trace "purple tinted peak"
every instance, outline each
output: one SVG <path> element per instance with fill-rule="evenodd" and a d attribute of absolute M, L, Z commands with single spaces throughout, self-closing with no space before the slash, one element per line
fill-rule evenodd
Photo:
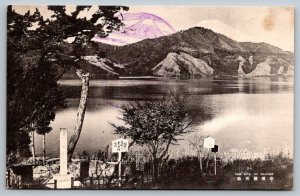
<path fill-rule="evenodd" d="M 169 27 L 174 33 L 175 31 L 175 29 L 166 21 L 160 17 L 153 14 L 148 13 L 144 12 L 140 12 L 136 13 L 125 13 L 121 15 L 123 15 L 123 19 L 124 21 L 137 20 L 143 20 L 150 19 L 154 21 L 162 23 Z"/>
<path fill-rule="evenodd" d="M 104 43 L 112 45 L 124 45 L 134 43 L 140 41 L 144 39 L 155 38 L 162 36 L 171 34 L 175 32 L 174 28 L 166 21 L 160 17 L 152 14 L 143 12 L 137 13 L 127 13 L 117 16 L 124 21 L 125 26 L 119 31 L 112 32 L 109 36 L 105 38 L 101 38 L 96 36 L 93 40 L 95 41 Z"/>

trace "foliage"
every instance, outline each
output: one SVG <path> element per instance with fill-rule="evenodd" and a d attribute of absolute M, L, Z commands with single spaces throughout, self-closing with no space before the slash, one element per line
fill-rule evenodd
<path fill-rule="evenodd" d="M 203 173 L 198 172 L 198 167 L 197 157 L 193 156 L 188 156 L 170 160 L 161 166 L 160 171 L 162 171 L 159 186 L 159 188 L 169 187 L 180 187 L 182 188 L 186 187 L 191 188 L 193 187 L 197 189 L 206 188 L 204 189 L 210 188 L 217 189 L 215 188 L 230 189 L 290 189 L 292 186 L 292 181 L 293 165 L 292 160 L 281 152 L 278 154 L 266 155 L 265 159 L 256 158 L 258 159 L 235 159 L 231 161 L 225 162 L 221 157 L 217 156 L 217 176 L 213 175 L 214 165 L 213 157 L 206 157 L 204 161 L 206 166 Z M 274 177 L 274 181 L 271 183 L 268 179 L 263 183 L 260 179 L 256 182 L 252 180 L 240 182 L 236 181 L 236 173 L 251 174 L 251 178 L 253 178 L 253 174 L 256 173 L 261 176 L 262 174 L 267 173 Z"/>
<path fill-rule="evenodd" d="M 29 12 L 24 15 L 20 15 L 14 12 L 10 5 L 8 8 L 8 36 L 7 69 L 8 73 L 7 78 L 7 102 L 8 106 L 7 115 L 7 154 L 16 153 L 21 156 L 29 156 L 30 154 L 28 147 L 30 140 L 28 133 L 36 128 L 39 131 L 44 131 L 48 132 L 52 129 L 48 126 L 55 116 L 54 112 L 56 107 L 63 104 L 63 96 L 60 88 L 56 81 L 57 74 L 55 69 L 51 65 L 42 55 L 41 51 L 37 51 L 41 46 L 35 42 L 40 38 L 27 29 L 32 26 L 32 21 L 41 21 L 42 19 L 38 11 L 31 15 Z"/>
<path fill-rule="evenodd" d="M 266 155 L 264 159 L 259 158 L 253 159 L 237 159 L 223 163 L 222 169 L 225 174 L 238 173 L 273 173 L 276 180 L 283 183 L 285 185 L 286 185 L 290 186 L 292 181 L 292 177 L 291 175 L 293 171 L 293 160 L 287 156 L 286 156 L 281 152 L 278 154 Z M 283 187 L 281 188 L 285 188 L 287 187 Z"/>
<path fill-rule="evenodd" d="M 191 136 L 193 137 L 187 141 L 189 141 L 189 145 L 190 143 L 195 149 L 196 150 L 199 161 L 199 168 L 201 172 L 203 170 L 202 161 L 202 154 L 204 150 L 204 138 L 205 140 L 204 136 L 201 136 L 196 134 Z"/>
<path fill-rule="evenodd" d="M 187 121 L 187 112 L 185 109 L 184 97 L 178 97 L 171 96 L 169 97 L 165 97 L 160 101 L 155 102 L 151 101 L 143 103 L 138 103 L 127 105 L 122 105 L 121 110 L 123 115 L 122 119 L 129 127 L 113 125 L 117 134 L 127 137 L 131 138 L 136 144 L 148 146 L 152 154 L 160 154 L 159 158 L 164 156 L 170 144 L 174 144 L 178 141 L 178 137 L 188 132 L 188 129 L 192 123 Z"/>
<path fill-rule="evenodd" d="M 197 134 L 191 135 L 191 137 L 192 138 L 188 139 L 189 144 L 190 144 L 194 147 L 198 154 L 199 153 L 200 153 L 204 151 L 204 145 L 203 147 L 205 137 Z"/>
<path fill-rule="evenodd" d="M 67 15 L 65 6 L 49 6 L 48 9 L 54 12 L 50 19 L 44 19 L 38 8 L 32 15 L 29 11 L 23 15 L 16 13 L 12 6 L 8 6 L 7 27 L 7 68 L 8 75 L 7 78 L 7 103 L 8 107 L 7 118 L 7 154 L 19 154 L 22 156 L 29 156 L 29 146 L 30 140 L 28 132 L 35 130 L 41 134 L 51 131 L 50 122 L 54 120 L 57 107 L 63 106 L 64 97 L 58 81 L 66 71 L 72 67 L 77 67 L 76 62 L 80 62 L 81 48 L 96 34 L 103 37 L 108 35 L 112 30 L 118 30 L 122 24 L 121 20 L 114 15 L 122 9 L 127 10 L 129 8 L 121 6 L 107 7 L 99 6 L 97 11 L 93 14 L 91 19 L 77 17 L 81 11 L 90 9 L 90 6 L 77 6 L 75 11 L 71 15 Z M 75 43 L 70 47 L 63 41 L 70 36 L 76 36 Z M 101 18 L 104 23 L 95 24 Z M 37 27 L 33 28 L 34 23 Z"/>
<path fill-rule="evenodd" d="M 133 143 L 147 147 L 154 163 L 154 178 L 157 178 L 157 166 L 167 154 L 168 151 L 171 144 L 177 144 L 179 137 L 190 131 L 191 126 L 195 124 L 193 118 L 189 117 L 186 105 L 186 97 L 171 94 L 173 95 L 166 96 L 158 101 L 149 101 L 142 103 L 137 102 L 136 104 L 124 105 L 120 108 L 123 116 L 121 119 L 125 122 L 126 126 L 119 126 L 112 124 L 115 129 L 115 133 L 125 137 L 129 137 Z"/>
<path fill-rule="evenodd" d="M 107 145 L 105 149 L 106 150 L 98 150 L 97 154 L 96 155 L 97 159 L 102 161 L 107 162 L 109 157 L 109 145 Z"/>

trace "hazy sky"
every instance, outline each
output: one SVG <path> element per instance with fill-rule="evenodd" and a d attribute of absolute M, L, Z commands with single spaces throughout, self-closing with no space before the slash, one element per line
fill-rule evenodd
<path fill-rule="evenodd" d="M 130 6 L 129 12 L 145 12 L 154 14 L 166 20 L 175 30 L 182 30 L 197 26 L 204 26 L 218 32 L 226 35 L 238 41 L 266 42 L 281 48 L 282 50 L 294 51 L 294 7 L 211 7 L 189 6 Z M 15 7 L 16 11 L 23 13 L 29 9 L 33 10 L 33 7 Z M 39 7 L 44 16 L 48 17 L 51 13 L 44 8 Z M 90 15 L 93 10 L 89 13 L 85 13 L 82 15 Z M 73 8 L 67 10 L 69 11 Z"/>
<path fill-rule="evenodd" d="M 279 47 L 285 50 L 294 51 L 294 8 L 290 7 L 212 7 L 178 6 L 169 6 L 160 7 L 162 6 L 152 7 L 133 6 L 129 8 L 131 12 L 136 12 L 140 11 L 149 12 L 159 16 L 163 18 L 167 21 L 177 30 L 185 29 L 203 24 L 222 31 L 222 27 L 226 33 L 230 30 L 235 30 L 234 33 L 239 32 L 243 35 L 238 35 L 241 41 L 266 42 Z"/>

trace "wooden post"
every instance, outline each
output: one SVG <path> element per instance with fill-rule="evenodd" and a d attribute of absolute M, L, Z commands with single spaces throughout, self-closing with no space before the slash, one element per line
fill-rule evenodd
<path fill-rule="evenodd" d="M 10 179 L 10 169 L 8 170 L 7 179 L 8 180 L 7 185 L 10 189 L 11 188 Z"/>
<path fill-rule="evenodd" d="M 118 152 L 118 156 L 119 170 L 118 168 L 119 172 L 118 170 L 119 176 L 119 186 L 121 186 L 121 174 L 122 176 L 121 169 L 121 160 L 122 152 Z"/>
<path fill-rule="evenodd" d="M 17 177 L 17 187 L 19 190 L 21 182 L 20 177 Z"/>
<path fill-rule="evenodd" d="M 54 180 L 54 189 L 57 189 L 57 180 Z"/>
<path fill-rule="evenodd" d="M 217 159 L 216 161 L 216 151 L 214 154 L 214 164 L 215 162 L 214 167 L 214 173 L 216 176 L 217 171 L 216 164 Z"/>
<path fill-rule="evenodd" d="M 31 132 L 32 138 L 32 147 L 31 145 L 32 149 L 32 154 L 33 164 L 35 165 L 36 164 L 35 155 L 35 151 L 34 138 L 34 131 Z M 33 128 L 33 123 L 32 126 Z"/>
<path fill-rule="evenodd" d="M 147 174 L 146 180 L 148 184 L 149 178 L 149 170 L 147 170 L 146 176 Z"/>
<path fill-rule="evenodd" d="M 46 148 L 45 139 L 46 141 L 45 135 L 46 135 L 44 132 L 43 137 L 43 147 L 42 145 L 43 149 L 43 165 L 47 164 L 46 163 Z"/>
<path fill-rule="evenodd" d="M 71 177 L 71 189 L 74 188 L 74 179 L 75 178 Z"/>

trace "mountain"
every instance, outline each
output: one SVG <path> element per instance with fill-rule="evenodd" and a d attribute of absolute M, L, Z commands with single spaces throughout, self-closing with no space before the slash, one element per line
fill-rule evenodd
<path fill-rule="evenodd" d="M 169 53 L 166 58 L 153 68 L 152 69 L 153 73 L 158 76 L 178 77 L 189 78 L 193 77 L 196 78 L 209 77 L 213 75 L 213 69 L 204 61 L 200 59 L 195 58 L 183 52 L 178 53 L 180 54 L 174 53 Z M 184 76 L 183 76 L 182 73 L 188 74 Z"/>
<path fill-rule="evenodd" d="M 281 58 L 276 57 L 272 56 L 267 56 L 264 60 L 257 64 L 255 69 L 247 75 L 248 77 L 255 76 L 266 76 L 284 74 L 293 75 L 294 69 L 289 62 L 286 61 Z"/>
<path fill-rule="evenodd" d="M 294 65 L 294 53 L 288 52 L 266 43 L 238 42 L 221 34 L 216 33 L 211 30 L 201 27 L 195 27 L 184 31 L 180 31 L 170 35 L 151 39 L 147 39 L 134 43 L 122 46 L 114 46 L 102 43 L 89 44 L 85 52 L 86 56 L 92 56 L 96 54 L 100 54 L 106 58 L 122 67 L 122 69 L 112 66 L 113 72 L 121 76 L 138 76 L 153 75 L 169 77 L 194 78 L 204 77 L 235 76 L 242 75 L 251 77 L 258 76 L 269 76 L 278 74 L 293 75 Z"/>
<path fill-rule="evenodd" d="M 150 39 L 159 37 L 175 33 L 175 31 L 166 21 L 159 17 L 155 15 L 149 13 L 141 12 L 136 13 L 123 13 L 122 16 L 119 16 L 122 21 L 125 25 L 120 31 L 115 31 L 109 34 L 109 36 L 104 38 L 98 37 L 97 36 L 92 39 L 93 41 L 112 45 L 121 46 L 141 41 L 141 40 L 150 38 Z"/>
<path fill-rule="evenodd" d="M 200 22 L 195 26 L 203 27 L 211 30 L 215 32 L 217 32 L 237 41 L 246 41 L 251 40 L 251 37 L 248 35 L 226 24 L 225 24 L 218 20 L 204 20 Z"/>
<path fill-rule="evenodd" d="M 92 55 L 94 56 L 83 56 L 78 65 L 80 69 L 84 70 L 84 72 L 89 72 L 92 79 L 116 79 L 118 78 L 120 74 L 118 72 L 123 69 L 122 65 L 120 65 L 106 58 L 101 58 L 96 55 Z M 74 68 L 65 73 L 63 77 L 65 79 L 71 79 L 78 78 L 76 74 L 75 68 Z"/>

